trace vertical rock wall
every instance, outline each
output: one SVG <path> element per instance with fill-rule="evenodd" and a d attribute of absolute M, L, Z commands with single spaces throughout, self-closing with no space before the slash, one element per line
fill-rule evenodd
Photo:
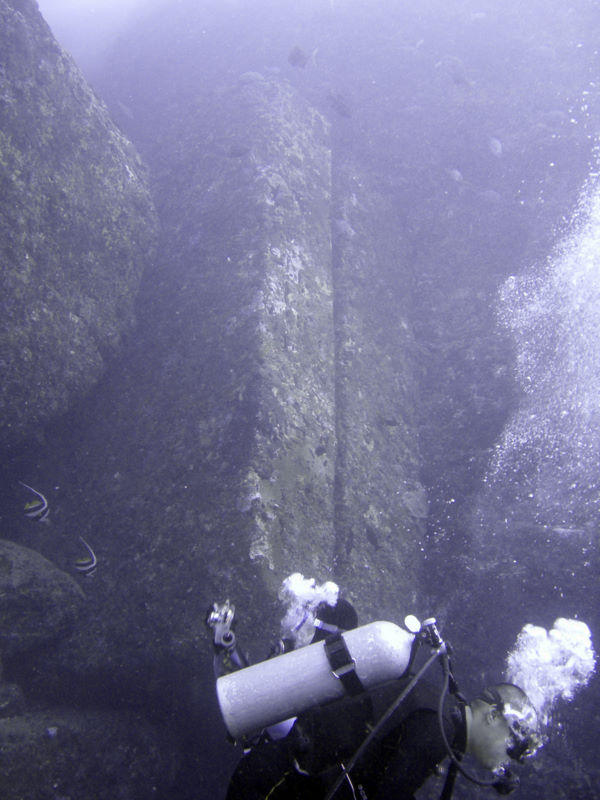
<path fill-rule="evenodd" d="M 255 375 L 250 377 L 248 402 L 257 406 L 253 425 L 245 432 L 249 439 L 249 463 L 243 466 L 243 483 L 236 502 L 237 510 L 250 517 L 249 557 L 282 575 L 296 568 L 322 573 L 330 563 L 333 546 L 333 471 L 335 459 L 335 413 L 331 245 L 328 214 L 331 188 L 330 154 L 327 123 L 285 86 L 246 77 L 240 90 L 244 101 L 232 102 L 239 115 L 240 133 L 250 145 L 250 153 L 242 158 L 254 173 L 252 191 L 259 226 L 245 232 L 253 246 L 241 259 L 251 259 L 260 283 L 248 298 L 254 317 L 256 338 Z M 255 120 L 248 132 L 248 120 Z"/>
<path fill-rule="evenodd" d="M 158 181 L 156 192 L 165 208 L 162 271 L 156 286 L 147 286 L 150 307 L 156 307 L 160 321 L 156 344 L 184 354 L 183 391 L 161 408 L 165 396 L 156 397 L 156 414 L 178 419 L 181 449 L 204 497 L 212 498 L 196 524 L 199 547 L 209 547 L 214 524 L 214 501 L 218 497 L 218 549 L 242 564 L 247 561 L 280 577 L 295 567 L 320 572 L 330 563 L 333 547 L 333 469 L 335 454 L 331 248 L 328 215 L 331 187 L 330 152 L 326 122 L 287 87 L 250 72 L 208 107 L 200 103 L 176 134 L 177 144 L 162 156 L 174 167 Z M 172 378 L 163 367 L 162 378 L 169 383 Z"/>
<path fill-rule="evenodd" d="M 51 434 L 51 443 L 39 466 L 62 490 L 52 499 L 57 538 L 27 542 L 66 567 L 78 553 L 77 531 L 94 547 L 99 559 L 97 578 L 89 584 L 90 618 L 55 657 L 83 676 L 107 670 L 117 685 L 171 686 L 174 653 L 183 676 L 176 689 L 185 697 L 199 670 L 199 647 L 207 604 L 228 595 L 243 606 L 240 611 L 259 658 L 277 627 L 276 588 L 290 571 L 337 580 L 358 605 L 362 618 L 396 617 L 412 604 L 418 579 L 415 567 L 426 504 L 417 476 L 418 461 L 412 417 L 412 341 L 404 307 L 404 260 L 396 226 L 380 193 L 348 165 L 338 170 L 333 202 L 329 125 L 286 84 L 250 72 L 209 99 L 205 95 L 171 118 L 157 138 L 152 187 L 162 225 L 158 262 L 145 275 L 138 309 L 139 325 L 126 354 L 94 395 Z M 110 641 L 120 657 L 107 668 L 99 641 Z"/>
<path fill-rule="evenodd" d="M 419 464 L 415 412 L 415 349 L 409 317 L 411 286 L 400 219 L 390 211 L 390 202 L 359 167 L 341 159 L 336 162 L 333 222 L 336 356 L 336 426 L 338 441 L 336 476 L 336 557 L 345 585 L 350 588 L 366 618 L 397 618 L 415 608 L 427 508 L 426 492 L 419 482 Z"/>
<path fill-rule="evenodd" d="M 106 368 L 106 360 L 120 350 L 122 334 L 133 326 L 133 306 L 143 270 L 153 256 L 156 222 L 146 183 L 146 174 L 137 152 L 112 121 L 105 106 L 95 96 L 71 58 L 60 48 L 33 2 L 0 2 L 0 374 L 0 447 L 13 446 L 29 436 L 41 434 L 41 428 L 92 389 Z"/>
<path fill-rule="evenodd" d="M 108 670 L 111 682 L 172 690 L 174 659 L 185 674 L 175 689 L 185 695 L 199 674 L 211 676 L 204 629 L 205 610 L 211 601 L 231 595 L 247 627 L 246 641 L 256 638 L 256 657 L 263 657 L 280 615 L 272 600 L 283 577 L 295 569 L 321 577 L 330 570 L 334 548 L 335 417 L 333 312 L 329 213 L 331 174 L 327 123 L 287 86 L 246 74 L 211 105 L 205 99 L 173 119 L 160 138 L 153 189 L 162 223 L 157 265 L 145 274 L 138 310 L 139 324 L 126 353 L 96 393 L 50 434 L 52 443 L 40 461 L 40 470 L 62 488 L 51 500 L 55 536 L 28 543 L 66 566 L 77 556 L 77 530 L 95 549 L 99 562 L 96 578 L 87 585 L 91 615 L 56 657 L 82 676 Z M 105 650 L 96 643 L 109 640 L 120 656 L 107 667 Z"/>
<path fill-rule="evenodd" d="M 157 124 L 144 141 L 161 228 L 157 260 L 145 270 L 137 307 L 138 325 L 97 390 L 48 430 L 47 446 L 32 459 L 27 451 L 15 456 L 9 470 L 47 492 L 51 510 L 51 536 L 22 519 L 7 533 L 71 572 L 82 553 L 80 535 L 92 546 L 99 562 L 94 579 L 85 582 L 86 601 L 73 631 L 45 653 L 43 671 L 35 658 L 9 660 L 8 670 L 19 674 L 27 697 L 64 698 L 67 685 L 71 704 L 150 707 L 155 719 L 178 717 L 176 744 L 191 730 L 194 738 L 211 726 L 212 669 L 204 622 L 207 605 L 228 595 L 236 604 L 253 661 L 264 656 L 282 613 L 274 599 L 282 578 L 296 569 L 321 580 L 332 577 L 357 604 L 362 617 L 399 616 L 416 587 L 417 575 L 404 567 L 414 556 L 425 506 L 417 478 L 417 454 L 412 421 L 411 338 L 403 307 L 388 295 L 405 270 L 397 234 L 380 193 L 349 164 L 341 164 L 332 187 L 330 124 L 286 82 L 250 72 L 219 86 L 189 92 L 176 106 L 158 96 Z M 144 107 L 133 106 L 137 130 L 144 128 Z"/>

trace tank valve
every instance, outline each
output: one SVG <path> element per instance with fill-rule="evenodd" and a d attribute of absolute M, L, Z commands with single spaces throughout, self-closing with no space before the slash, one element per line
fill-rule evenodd
<path fill-rule="evenodd" d="M 221 647 L 231 651 L 235 646 L 235 635 L 231 629 L 235 613 L 235 608 L 227 598 L 224 603 L 220 604 L 215 602 L 208 612 L 206 619 L 206 625 L 213 630 L 213 643 L 215 647 Z"/>

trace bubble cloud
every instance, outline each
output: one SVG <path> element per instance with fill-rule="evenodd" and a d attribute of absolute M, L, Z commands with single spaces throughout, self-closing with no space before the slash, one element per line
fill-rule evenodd
<path fill-rule="evenodd" d="M 588 626 L 581 620 L 558 618 L 550 631 L 532 624 L 526 624 L 518 635 L 515 645 L 507 657 L 507 679 L 519 686 L 525 691 L 538 712 L 540 718 L 546 725 L 556 704 L 560 699 L 571 701 L 578 690 L 586 686 L 595 668 L 596 659 Z"/>
<path fill-rule="evenodd" d="M 295 643 L 296 648 L 310 643 L 314 634 L 314 625 L 317 608 L 322 601 L 332 606 L 337 603 L 339 588 L 334 582 L 328 582 L 318 585 L 314 579 L 305 577 L 300 573 L 294 573 L 284 580 L 278 596 L 286 605 L 287 609 L 281 623 L 281 638 L 292 639 Z"/>

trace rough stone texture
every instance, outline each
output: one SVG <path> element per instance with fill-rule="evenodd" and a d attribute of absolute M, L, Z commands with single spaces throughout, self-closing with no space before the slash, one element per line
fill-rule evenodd
<path fill-rule="evenodd" d="M 6 540 L 0 540 L 0 654 L 10 656 L 37 648 L 65 635 L 73 626 L 81 609 L 84 595 L 78 584 L 68 575 L 60 570 L 36 552 Z"/>
<path fill-rule="evenodd" d="M 397 613 L 394 594 L 414 593 L 418 575 L 405 564 L 414 557 L 426 504 L 416 477 L 416 445 L 410 434 L 410 335 L 402 309 L 394 306 L 376 272 L 386 268 L 394 281 L 403 282 L 404 261 L 394 247 L 379 247 L 384 201 L 368 181 L 356 189 L 347 174 L 340 175 L 335 204 L 336 287 L 333 281 L 331 151 L 328 122 L 287 83 L 251 71 L 212 88 L 188 89 L 173 108 L 172 83 L 156 85 L 152 108 L 132 102 L 131 115 L 149 159 L 162 231 L 157 263 L 145 273 L 137 309 L 138 327 L 125 352 L 92 397 L 48 433 L 48 444 L 27 481 L 43 486 L 46 479 L 61 487 L 52 500 L 53 542 L 22 520 L 19 534 L 60 563 L 72 554 L 75 530 L 93 545 L 99 560 L 97 574 L 86 586 L 88 612 L 68 641 L 50 655 L 48 674 L 28 670 L 27 689 L 60 697 L 63 676 L 69 675 L 71 695 L 78 702 L 92 684 L 97 703 L 113 697 L 142 702 L 144 697 L 191 710 L 199 672 L 210 672 L 208 655 L 198 655 L 207 604 L 228 595 L 236 601 L 254 660 L 265 656 L 282 612 L 274 598 L 282 578 L 296 569 L 319 579 L 336 578 L 358 603 L 362 618 Z"/>
<path fill-rule="evenodd" d="M 112 712 L 80 712 L 59 709 L 50 711 L 31 712 L 0 720 L 0 794 L 4 800 L 54 800 L 67 797 L 93 800 L 149 800 L 154 797 L 160 797 L 174 770 L 175 760 L 173 751 L 154 727 L 137 715 Z"/>
<path fill-rule="evenodd" d="M 21 689 L 17 684 L 11 683 L 0 683 L 0 718 L 12 717 L 24 712 L 25 708 L 25 701 L 23 693 Z"/>
<path fill-rule="evenodd" d="M 333 465 L 335 456 L 331 247 L 328 219 L 330 188 L 330 155 L 325 121 L 287 87 L 256 74 L 246 74 L 208 103 L 204 97 L 188 110 L 187 118 L 166 129 L 163 156 L 173 166 L 167 172 L 162 161 L 156 188 L 164 229 L 160 267 L 146 286 L 146 320 L 161 360 L 151 368 L 153 388 L 144 399 L 147 428 L 140 437 L 164 471 L 182 470 L 192 499 L 181 525 L 192 539 L 195 554 L 219 580 L 231 580 L 232 563 L 261 572 L 275 583 L 293 568 L 325 569 L 333 554 Z M 168 440 L 171 461 L 165 463 L 156 436 Z M 164 430 L 154 427 L 157 419 L 163 420 Z"/>
<path fill-rule="evenodd" d="M 206 137 L 203 157 L 196 168 L 189 163 L 184 186 L 170 180 L 159 193 L 169 202 L 170 237 L 177 235 L 179 268 L 186 270 L 185 295 L 177 298 L 181 313 L 179 322 L 203 348 L 194 359 L 195 390 L 203 411 L 199 429 L 203 463 L 196 463 L 205 490 L 212 485 L 222 498 L 222 507 L 232 511 L 230 529 L 221 529 L 221 537 L 240 550 L 239 555 L 282 576 L 295 568 L 324 570 L 333 551 L 333 468 L 335 456 L 331 244 L 328 222 L 330 191 L 330 155 L 325 121 L 285 86 L 252 73 L 243 75 L 235 86 L 218 97 L 218 105 L 199 108 L 197 118 L 189 121 L 181 146 L 187 157 L 195 151 L 199 131 Z M 199 127 L 208 116 L 210 129 Z"/>
<path fill-rule="evenodd" d="M 0 445 L 5 446 L 39 431 L 42 423 L 62 412 L 93 385 L 104 370 L 106 356 L 116 350 L 122 333 L 133 321 L 132 302 L 151 249 L 155 223 L 141 163 L 134 149 L 111 121 L 105 108 L 95 97 L 69 56 L 59 47 L 34 3 L 0 1 L 0 319 Z"/>
<path fill-rule="evenodd" d="M 411 290 L 410 270 L 396 217 L 389 211 L 390 202 L 355 163 L 337 163 L 333 218 L 336 355 L 336 424 L 338 448 L 336 471 L 336 560 L 343 587 L 349 587 L 364 619 L 385 618 L 397 619 L 399 614 L 420 611 L 414 606 L 419 577 L 416 565 L 421 561 L 428 508 L 426 492 L 419 480 L 420 469 L 415 414 L 415 347 L 409 313 Z"/>
<path fill-rule="evenodd" d="M 68 685 L 69 703 L 127 704 L 178 720 L 178 735 L 191 728 L 194 765 L 203 765 L 206 797 L 224 784 L 207 752 L 197 753 L 197 742 L 221 729 L 215 706 L 211 654 L 203 621 L 209 604 L 228 595 L 237 603 L 243 642 L 249 644 L 253 661 L 265 657 L 282 614 L 273 599 L 283 576 L 296 569 L 321 577 L 330 571 L 334 553 L 334 493 L 335 435 L 334 338 L 329 211 L 331 180 L 327 124 L 287 85 L 247 74 L 209 105 L 204 102 L 172 117 L 161 138 L 154 188 L 163 225 L 157 265 L 145 274 L 140 297 L 137 334 L 91 397 L 46 433 L 48 446 L 37 457 L 34 472 L 14 460 L 10 471 L 43 488 L 52 475 L 52 537 L 33 521 L 22 518 L 13 531 L 59 563 L 72 560 L 79 533 L 93 546 L 99 561 L 95 576 L 86 583 L 86 612 L 68 640 L 44 654 L 43 661 L 13 659 L 7 666 L 7 679 L 20 679 L 28 697 L 58 703 Z"/>
<path fill-rule="evenodd" d="M 30 543 L 58 561 L 67 558 L 79 533 L 93 546 L 99 561 L 96 575 L 86 585 L 89 615 L 57 655 L 56 675 L 70 673 L 83 694 L 86 679 L 113 686 L 113 691 L 162 692 L 177 662 L 185 676 L 174 689 L 184 695 L 200 667 L 198 641 L 205 647 L 204 616 L 209 603 L 228 594 L 239 599 L 241 619 L 258 631 L 256 657 L 263 657 L 277 628 L 274 594 L 284 576 L 297 569 L 319 576 L 329 572 L 334 554 L 334 344 L 329 223 L 330 165 L 327 124 L 286 85 L 249 75 L 236 82 L 210 106 L 191 107 L 166 130 L 155 188 L 164 229 L 157 266 L 145 275 L 138 314 L 139 328 L 124 357 L 93 396 L 52 432 L 39 470 L 63 488 L 52 499 L 52 542 L 28 519 L 18 529 L 38 539 Z M 31 482 L 43 486 L 40 476 L 23 471 Z M 247 149 L 239 155 L 230 147 L 243 141 Z M 75 448 L 70 430 L 83 432 Z M 207 650 L 202 663 L 209 672 Z"/>

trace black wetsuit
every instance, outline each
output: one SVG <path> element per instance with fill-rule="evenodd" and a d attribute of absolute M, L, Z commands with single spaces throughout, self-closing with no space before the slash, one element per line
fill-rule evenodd
<path fill-rule="evenodd" d="M 286 738 L 279 741 L 259 744 L 241 759 L 231 779 L 226 800 L 323 800 L 340 774 L 340 763 L 345 763 L 352 757 L 374 725 L 407 685 L 410 677 L 403 677 L 364 693 L 309 710 L 301 715 Z M 437 713 L 440 689 L 421 681 L 413 690 L 385 724 L 351 772 L 352 789 L 346 778 L 335 795 L 335 800 L 349 800 L 354 797 L 372 800 L 410 800 L 447 754 L 439 728 Z M 451 698 L 445 703 L 444 726 L 449 743 L 460 752 L 464 752 L 466 737 L 464 706 Z"/>

